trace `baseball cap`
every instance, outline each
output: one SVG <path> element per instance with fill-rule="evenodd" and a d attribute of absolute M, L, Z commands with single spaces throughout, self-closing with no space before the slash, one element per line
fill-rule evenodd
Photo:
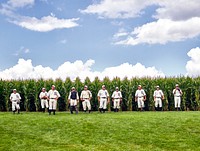
<path fill-rule="evenodd" d="M 117 86 L 116 89 L 119 89 Z"/>
<path fill-rule="evenodd" d="M 55 87 L 55 85 L 52 85 L 52 87 Z"/>
<path fill-rule="evenodd" d="M 141 85 L 138 85 L 138 87 L 141 87 Z"/>
<path fill-rule="evenodd" d="M 157 88 L 159 88 L 158 84 L 156 87 Z"/>
<path fill-rule="evenodd" d="M 177 84 L 174 86 L 178 87 L 180 85 Z"/>
<path fill-rule="evenodd" d="M 88 88 L 87 84 L 86 86 L 85 84 L 84 88 Z"/>
<path fill-rule="evenodd" d="M 75 89 L 75 87 L 72 87 L 72 89 Z"/>
<path fill-rule="evenodd" d="M 102 85 L 102 88 L 105 88 L 105 85 Z"/>
<path fill-rule="evenodd" d="M 16 91 L 16 89 L 13 89 L 13 91 Z"/>

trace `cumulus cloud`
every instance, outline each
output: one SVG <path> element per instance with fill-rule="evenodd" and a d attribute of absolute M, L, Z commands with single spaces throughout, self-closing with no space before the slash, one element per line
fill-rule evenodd
<path fill-rule="evenodd" d="M 70 28 L 78 26 L 77 20 L 78 22 L 79 18 L 75 18 L 67 19 L 61 18 L 63 19 L 58 18 L 51 12 L 49 16 L 44 16 L 40 18 L 32 17 L 28 16 L 24 16 L 17 13 L 17 8 L 22 8 L 28 6 L 33 6 L 35 1 L 33 0 L 10 0 L 6 3 L 1 4 L 0 11 L 0 13 L 6 15 L 8 18 L 9 22 L 13 23 L 21 27 L 31 30 L 41 32 L 46 32 L 51 31 L 57 29 Z"/>
<path fill-rule="evenodd" d="M 176 3 L 172 0 L 139 0 L 141 1 L 135 0 L 102 0 L 98 3 L 94 3 L 83 10 L 80 11 L 85 14 L 98 14 L 99 18 L 120 19 L 126 19 L 130 18 L 134 19 L 136 17 L 142 17 L 146 10 L 150 6 L 156 6 L 154 14 L 151 16 L 157 21 L 150 22 L 134 28 L 134 30 L 127 33 L 117 32 L 113 37 L 115 44 L 128 45 L 137 45 L 142 43 L 153 44 L 165 44 L 169 42 L 173 42 L 182 41 L 187 39 L 196 37 L 200 35 L 200 30 L 198 27 L 200 23 L 200 5 L 199 0 L 177 0 Z M 117 39 L 122 36 L 127 36 L 122 39 Z"/>
<path fill-rule="evenodd" d="M 54 70 L 49 67 L 43 67 L 42 65 L 34 66 L 33 65 L 31 60 L 29 59 L 30 60 L 19 59 L 18 63 L 14 66 L 8 69 L 1 71 L 0 72 L 0 78 L 5 80 L 18 79 L 41 79 L 39 78 L 48 79 L 54 79 L 60 78 L 64 80 L 68 77 L 70 77 L 72 81 L 73 80 L 77 77 L 79 77 L 83 82 L 87 76 L 88 77 L 93 81 L 98 76 L 101 81 L 104 77 L 108 77 L 111 79 L 118 77 L 122 79 L 127 76 L 130 80 L 133 77 L 163 77 L 165 76 L 163 72 L 159 71 L 154 67 L 146 67 L 143 65 L 139 63 L 132 65 L 128 63 L 125 63 L 118 66 L 105 68 L 102 72 L 98 71 L 92 71 L 92 66 L 94 65 L 95 61 L 93 60 L 89 60 L 84 63 L 82 61 L 78 60 L 72 63 L 70 62 L 66 62 L 61 65 L 55 70 Z"/>
<path fill-rule="evenodd" d="M 200 76 L 200 48 L 198 47 L 192 49 L 186 54 L 192 59 L 188 61 L 186 65 L 186 67 L 187 75 L 192 76 Z"/>
<path fill-rule="evenodd" d="M 185 0 L 177 0 L 175 4 L 173 0 L 120 0 L 102 0 L 98 3 L 94 2 L 91 6 L 90 4 L 86 9 L 82 10 L 79 11 L 86 14 L 96 14 L 101 18 L 113 18 L 111 19 L 118 18 L 134 18 L 139 16 L 145 13 L 145 8 L 146 8 L 153 5 L 159 7 L 155 10 L 156 14 L 153 16 L 158 19 L 166 19 L 183 20 L 188 19 L 194 17 L 200 17 L 200 5 L 199 0 L 189 0 L 191 1 Z"/>
<path fill-rule="evenodd" d="M 180 20 L 186 20 L 195 17 L 200 17 L 200 5 L 199 0 L 176 0 L 176 4 L 173 0 L 161 0 L 163 1 L 158 0 L 157 3 L 159 6 L 160 7 L 156 9 L 156 15 L 154 17 L 158 19 L 163 19 Z M 155 3 L 156 4 L 156 1 Z"/>
<path fill-rule="evenodd" d="M 182 41 L 186 39 L 193 38 L 199 35 L 200 35 L 200 28 L 198 28 L 200 25 L 200 18 L 196 17 L 185 21 L 173 21 L 169 19 L 160 19 L 157 21 L 145 24 L 139 27 L 134 28 L 134 29 L 125 40 L 118 41 L 114 44 L 131 45 L 135 45 L 143 43 L 154 44 L 158 43 L 161 44 L 166 44 L 167 42 L 171 42 Z"/>
<path fill-rule="evenodd" d="M 99 3 L 93 4 L 88 6 L 86 9 L 82 10 L 80 10 L 81 13 L 86 14 L 96 14 L 101 18 L 130 18 L 137 17 L 142 13 L 142 9 L 143 9 L 151 3 L 150 1 L 142 0 L 107 0 L 103 0 Z"/>

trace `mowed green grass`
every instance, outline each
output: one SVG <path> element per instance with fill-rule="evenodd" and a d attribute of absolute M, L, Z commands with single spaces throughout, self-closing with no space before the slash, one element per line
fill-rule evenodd
<path fill-rule="evenodd" d="M 169 151 L 177 150 L 186 151 L 190 151 L 200 150 L 200 112 L 124 112 L 114 113 L 109 112 L 102 114 L 95 112 L 90 114 L 86 113 L 81 113 L 72 115 L 67 112 L 57 112 L 55 116 L 37 112 L 36 113 L 24 112 L 19 115 L 14 115 L 10 112 L 0 112 L 0 150 L 16 150 L 41 151 L 45 150 L 49 151 L 54 150 L 83 150 L 88 151 L 96 150 L 94 151 L 107 150 L 120 151 L 124 150 L 128 151 L 131 150 L 144 151 L 149 150 L 158 151 L 162 150 Z"/>

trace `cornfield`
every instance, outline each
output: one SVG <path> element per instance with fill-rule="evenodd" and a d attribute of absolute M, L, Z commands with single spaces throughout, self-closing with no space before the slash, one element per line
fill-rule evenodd
<path fill-rule="evenodd" d="M 51 89 L 51 85 L 54 84 L 61 95 L 58 101 L 57 111 L 64 111 L 69 110 L 67 102 L 68 95 L 72 86 L 76 87 L 80 97 L 80 94 L 85 84 L 87 85 L 93 96 L 91 102 L 93 112 L 98 110 L 98 105 L 97 94 L 102 85 L 105 84 L 110 95 L 115 91 L 115 87 L 118 86 L 123 95 L 123 99 L 121 103 L 121 111 L 133 111 L 137 110 L 137 105 L 134 99 L 134 95 L 138 85 L 141 84 L 147 95 L 147 99 L 145 102 L 145 110 L 153 111 L 154 109 L 153 93 L 157 85 L 159 85 L 161 90 L 163 90 L 165 97 L 163 101 L 163 110 L 168 111 L 174 111 L 174 100 L 172 92 L 176 84 L 180 84 L 179 85 L 183 92 L 181 107 L 182 110 L 200 110 L 200 77 L 194 78 L 189 77 L 167 78 L 133 78 L 130 80 L 126 78 L 122 80 L 116 77 L 112 80 L 106 77 L 101 81 L 97 76 L 94 81 L 90 81 L 87 77 L 84 82 L 81 82 L 80 78 L 76 78 L 73 82 L 68 77 L 64 82 L 60 79 L 54 80 L 42 80 L 44 79 L 36 80 L 13 80 L 9 81 L 1 80 L 0 83 L 0 111 L 11 111 L 11 102 L 9 101 L 9 97 L 15 87 L 20 94 L 22 99 L 20 105 L 22 111 L 41 111 L 40 100 L 38 96 L 44 86 L 47 90 Z M 108 109 L 109 110 L 113 110 L 113 105 L 114 104 L 110 103 Z M 79 110 L 82 110 L 82 105 L 83 104 L 79 103 Z"/>

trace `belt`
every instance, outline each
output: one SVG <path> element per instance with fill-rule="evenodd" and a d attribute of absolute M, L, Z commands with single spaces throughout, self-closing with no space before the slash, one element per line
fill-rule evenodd
<path fill-rule="evenodd" d="M 116 99 L 121 99 L 119 98 L 113 98 Z"/>
<path fill-rule="evenodd" d="M 17 102 L 17 100 L 12 100 L 13 102 Z"/>
<path fill-rule="evenodd" d="M 108 97 L 102 97 L 100 98 L 106 99 Z"/>
<path fill-rule="evenodd" d="M 55 98 L 49 98 L 52 99 L 57 99 Z"/>
<path fill-rule="evenodd" d="M 90 99 L 88 98 L 82 98 L 85 99 Z"/>
<path fill-rule="evenodd" d="M 179 96 L 174 96 L 177 97 L 181 97 Z"/>
<path fill-rule="evenodd" d="M 143 96 L 139 97 L 137 98 L 143 98 Z"/>
<path fill-rule="evenodd" d="M 160 97 L 155 97 L 158 98 L 162 98 Z"/>

